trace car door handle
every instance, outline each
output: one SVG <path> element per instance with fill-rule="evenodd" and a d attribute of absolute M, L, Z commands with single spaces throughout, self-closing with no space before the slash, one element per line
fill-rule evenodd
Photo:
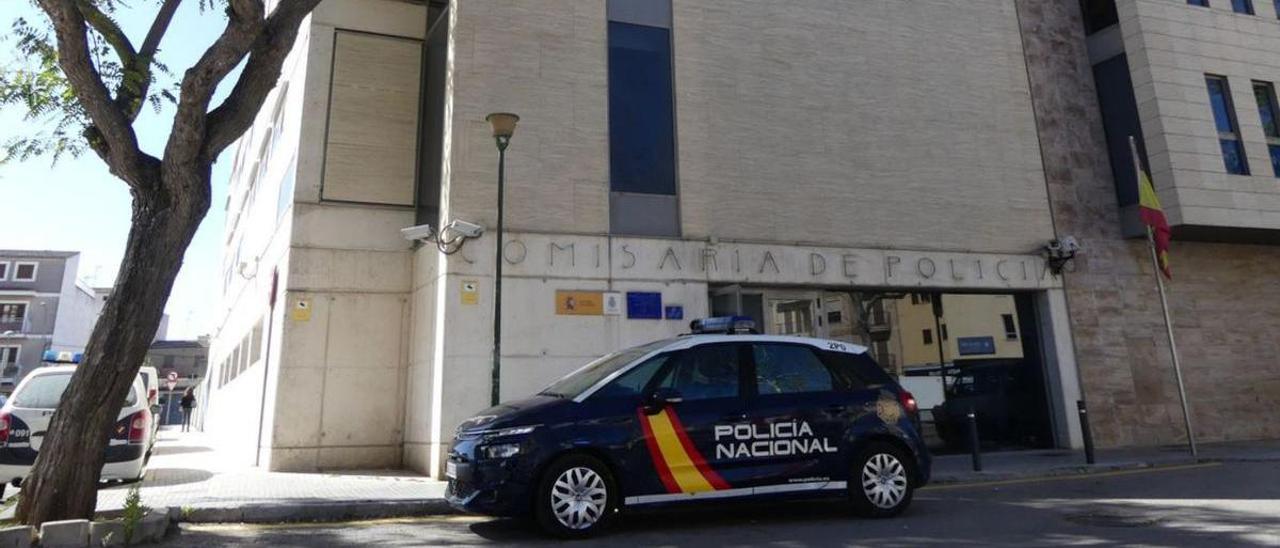
<path fill-rule="evenodd" d="M 748 417 L 744 411 L 743 413 L 733 413 L 727 414 L 721 417 L 720 420 L 722 422 L 745 421 Z"/>
<path fill-rule="evenodd" d="M 825 408 L 825 413 L 832 415 L 839 415 L 845 413 L 847 409 L 845 405 L 830 405 Z"/>

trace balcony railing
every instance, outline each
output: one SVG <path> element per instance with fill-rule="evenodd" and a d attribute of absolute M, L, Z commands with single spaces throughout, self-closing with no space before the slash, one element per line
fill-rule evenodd
<path fill-rule="evenodd" d="M 6 332 L 25 333 L 31 329 L 26 317 L 18 319 L 12 319 L 0 321 L 0 335 Z"/>

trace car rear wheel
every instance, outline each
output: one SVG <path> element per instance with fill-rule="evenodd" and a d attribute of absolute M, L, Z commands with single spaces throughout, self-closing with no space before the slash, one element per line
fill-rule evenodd
<path fill-rule="evenodd" d="M 539 526 L 550 534 L 564 538 L 584 538 L 596 534 L 608 525 L 618 505 L 615 483 L 607 467 L 599 460 L 587 455 L 576 454 L 559 458 L 548 467 L 541 477 L 534 501 L 534 513 Z"/>
<path fill-rule="evenodd" d="M 849 495 L 856 513 L 864 517 L 881 518 L 897 516 L 909 506 L 913 497 L 911 458 L 900 448 L 886 442 L 873 442 L 860 451 L 855 458 L 850 472 Z"/>

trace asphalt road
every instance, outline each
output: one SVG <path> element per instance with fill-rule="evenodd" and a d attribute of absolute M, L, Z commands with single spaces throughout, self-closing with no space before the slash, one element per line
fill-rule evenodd
<path fill-rule="evenodd" d="M 651 512 L 626 516 L 609 534 L 574 546 L 859 546 L 1089 546 L 1122 545 L 1171 546 L 1280 546 L 1280 465 L 1273 463 L 1237 463 L 1000 484 L 932 487 L 918 492 L 913 508 L 897 519 L 866 520 L 849 517 L 839 503 L 796 503 L 765 505 L 736 505 L 711 509 Z M 555 545 L 523 522 L 468 516 L 442 517 L 334 524 L 248 526 L 244 525 L 188 526 L 168 543 L 174 546 L 442 546 L 488 544 Z"/>

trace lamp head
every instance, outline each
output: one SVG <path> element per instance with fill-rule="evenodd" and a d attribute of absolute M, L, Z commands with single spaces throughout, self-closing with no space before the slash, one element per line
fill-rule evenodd
<path fill-rule="evenodd" d="M 491 124 L 493 135 L 500 149 L 505 149 L 513 134 L 520 117 L 516 114 L 505 112 L 495 112 L 486 116 L 486 120 Z"/>

